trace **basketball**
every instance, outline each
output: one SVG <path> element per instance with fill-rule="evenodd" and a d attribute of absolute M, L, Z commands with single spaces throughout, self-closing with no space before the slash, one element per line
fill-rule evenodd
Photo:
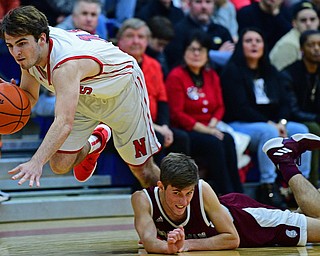
<path fill-rule="evenodd" d="M 10 134 L 15 133 L 22 129 L 27 123 L 30 117 L 31 111 L 31 105 L 29 100 L 27 96 L 23 90 L 17 86 L 13 84 L 9 83 L 0 83 L 0 134 Z"/>

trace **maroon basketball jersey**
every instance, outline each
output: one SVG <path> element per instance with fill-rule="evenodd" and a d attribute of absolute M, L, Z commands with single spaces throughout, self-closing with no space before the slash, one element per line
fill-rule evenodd
<path fill-rule="evenodd" d="M 235 193 L 232 193 L 219 197 L 220 202 L 228 210 L 232 217 L 236 228 L 240 237 L 240 247 L 257 247 L 277 245 L 286 246 L 305 246 L 307 239 L 307 224 L 306 217 L 302 214 L 291 212 L 289 210 L 283 211 L 270 206 L 265 205 L 258 202 L 244 194 Z M 218 234 L 213 225 L 206 215 L 203 203 L 202 192 L 202 183 L 201 179 L 195 188 L 194 195 L 187 209 L 187 217 L 182 223 L 174 223 L 165 213 L 161 205 L 159 195 L 159 191 L 158 187 L 149 188 L 144 190 L 148 197 L 151 205 L 152 213 L 152 217 L 157 229 L 159 239 L 166 240 L 167 233 L 172 230 L 179 227 L 180 225 L 184 227 L 186 239 L 194 239 L 210 237 Z"/>
<path fill-rule="evenodd" d="M 144 190 L 149 197 L 151 205 L 152 213 L 152 217 L 157 229 L 158 238 L 163 240 L 167 240 L 167 233 L 180 226 L 183 226 L 185 231 L 185 239 L 194 239 L 205 238 L 213 236 L 218 234 L 213 225 L 207 218 L 204 210 L 202 198 L 202 192 L 201 188 L 199 194 L 199 188 L 198 184 L 195 188 L 193 197 L 190 204 L 187 208 L 187 214 L 186 218 L 183 222 L 179 223 L 174 223 L 165 213 L 162 207 L 160 202 L 159 191 L 159 187 L 152 187 Z"/>

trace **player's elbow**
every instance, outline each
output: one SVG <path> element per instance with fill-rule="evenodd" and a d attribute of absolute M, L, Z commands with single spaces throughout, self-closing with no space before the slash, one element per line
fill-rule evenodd
<path fill-rule="evenodd" d="M 237 235 L 233 237 L 230 241 L 229 246 L 231 246 L 227 249 L 237 249 L 240 245 L 240 239 L 238 235 Z"/>

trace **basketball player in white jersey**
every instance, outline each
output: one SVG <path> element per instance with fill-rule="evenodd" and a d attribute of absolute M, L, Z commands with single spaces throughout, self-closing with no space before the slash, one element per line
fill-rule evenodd
<path fill-rule="evenodd" d="M 98 157 L 106 145 L 111 136 L 111 129 L 113 135 L 114 143 L 120 155 L 143 186 L 155 185 L 159 177 L 159 169 L 153 162 L 152 155 L 160 150 L 160 146 L 154 132 L 149 109 L 148 95 L 146 89 L 143 75 L 135 60 L 110 43 L 84 31 L 67 31 L 49 26 L 45 15 L 32 6 L 25 6 L 14 9 L 7 14 L 0 26 L 0 31 L 12 56 L 20 66 L 22 74 L 20 86 L 27 94 L 33 107 L 38 100 L 40 84 L 56 94 L 55 117 L 51 126 L 37 151 L 30 160 L 9 171 L 13 180 L 19 180 L 18 185 L 29 180 L 29 186 L 40 186 L 40 178 L 44 164 L 50 161 L 51 169 L 58 174 L 65 174 L 73 168 L 76 179 L 83 182 L 90 178 L 94 171 Z"/>

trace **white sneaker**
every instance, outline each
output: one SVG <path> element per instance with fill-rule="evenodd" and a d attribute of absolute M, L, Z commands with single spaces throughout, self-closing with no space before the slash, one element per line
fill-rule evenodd
<path fill-rule="evenodd" d="M 6 201 L 10 200 L 10 198 L 9 194 L 6 193 L 0 190 L 0 203 Z"/>

